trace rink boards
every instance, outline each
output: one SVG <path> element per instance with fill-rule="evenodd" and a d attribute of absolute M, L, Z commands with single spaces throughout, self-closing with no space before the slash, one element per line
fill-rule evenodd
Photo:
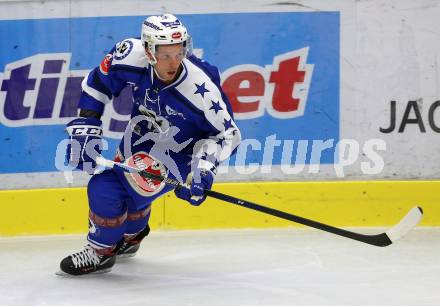
<path fill-rule="evenodd" d="M 337 226 L 358 227 L 369 226 L 388 226 L 397 222 L 411 207 L 418 205 L 422 207 L 425 213 L 421 226 L 440 226 L 440 214 L 439 197 L 440 181 L 333 181 L 331 182 L 267 182 L 245 183 L 220 183 L 215 185 L 215 190 L 263 205 Z M 0 205 L 3 216 L 0 220 L 0 236 L 83 233 L 87 231 L 87 216 L 88 208 L 85 187 L 65 189 L 41 189 L 0 191 Z M 209 199 L 199 207 L 194 207 L 176 198 L 172 192 L 153 203 L 152 215 L 150 223 L 153 229 L 195 229 L 295 227 L 300 225 L 257 212 L 213 199 Z"/>

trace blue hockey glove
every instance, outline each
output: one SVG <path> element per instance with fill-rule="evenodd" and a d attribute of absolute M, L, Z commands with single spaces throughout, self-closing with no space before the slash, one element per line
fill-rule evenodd
<path fill-rule="evenodd" d="M 67 124 L 66 129 L 69 135 L 69 143 L 66 152 L 66 159 L 70 165 L 77 169 L 83 170 L 92 175 L 96 166 L 95 158 L 101 155 L 102 141 L 102 134 L 101 121 L 95 118 L 77 118 L 71 121 Z"/>
<path fill-rule="evenodd" d="M 190 182 L 190 189 L 183 187 L 175 189 L 175 193 L 178 198 L 188 201 L 191 204 L 197 206 L 204 202 L 206 198 L 204 191 L 207 189 L 211 189 L 214 179 L 214 175 L 211 171 L 202 169 L 197 169 L 191 179 Z M 189 178 L 191 177 L 190 173 Z"/>

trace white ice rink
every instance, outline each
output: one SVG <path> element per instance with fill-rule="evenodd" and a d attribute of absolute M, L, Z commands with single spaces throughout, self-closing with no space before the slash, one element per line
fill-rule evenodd
<path fill-rule="evenodd" d="M 414 306 L 440 305 L 440 229 L 416 229 L 396 244 L 385 248 L 374 247 L 314 230 L 286 230 L 244 230 L 152 232 L 143 245 L 137 257 L 118 262 L 110 273 L 72 278 L 55 275 L 60 260 L 70 252 L 81 250 L 85 240 L 83 236 L 64 236 L 29 238 L 0 238 L 0 305 L 58 305 L 146 305 L 150 306 L 165 305 L 300 305 L 361 306 L 365 305 Z"/>

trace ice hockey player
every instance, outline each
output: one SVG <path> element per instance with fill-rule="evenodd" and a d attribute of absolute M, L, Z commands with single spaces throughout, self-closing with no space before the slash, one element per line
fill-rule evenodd
<path fill-rule="evenodd" d="M 230 104 L 220 85 L 220 77 L 217 68 L 191 54 L 191 40 L 186 28 L 174 15 L 166 14 L 159 16 L 149 16 L 142 24 L 141 38 L 129 38 L 117 43 L 104 58 L 99 66 L 89 72 L 82 84 L 82 92 L 78 106 L 80 116 L 67 124 L 70 142 L 66 155 L 70 164 L 91 174 L 97 169 L 95 160 L 101 153 L 102 124 L 101 119 L 105 106 L 126 87 L 130 87 L 133 95 L 133 105 L 131 117 L 115 156 L 115 160 L 153 173 L 187 182 L 189 187 L 175 190 L 176 196 L 194 205 L 200 205 L 205 199 L 203 191 L 212 187 L 218 164 L 233 154 L 241 139 L 240 132 L 234 120 Z M 150 229 L 148 224 L 152 202 L 172 189 L 161 182 L 144 178 L 137 174 L 125 173 L 114 170 L 106 170 L 92 176 L 88 184 L 89 224 L 88 243 L 83 250 L 68 256 L 61 261 L 60 266 L 62 272 L 75 275 L 109 271 L 118 257 L 134 256 Z"/>

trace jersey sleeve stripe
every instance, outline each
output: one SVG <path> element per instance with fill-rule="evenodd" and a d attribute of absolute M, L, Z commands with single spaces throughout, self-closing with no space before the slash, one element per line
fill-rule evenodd
<path fill-rule="evenodd" d="M 93 88 L 87 84 L 90 73 L 84 78 L 84 79 L 81 84 L 83 91 L 98 101 L 103 103 L 106 104 L 110 103 L 112 100 L 105 94 Z"/>

